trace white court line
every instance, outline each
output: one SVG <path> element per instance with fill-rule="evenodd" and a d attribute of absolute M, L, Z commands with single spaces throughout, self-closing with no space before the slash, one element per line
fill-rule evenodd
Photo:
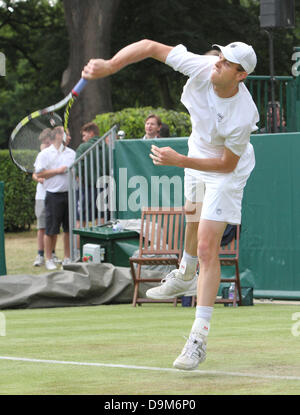
<path fill-rule="evenodd" d="M 65 361 L 51 360 L 37 359 L 17 357 L 4 356 L 0 356 L 0 360 L 23 361 L 23 362 L 52 364 L 71 365 L 83 366 L 104 367 L 117 368 L 139 370 L 157 371 L 179 373 L 189 373 L 189 371 L 182 371 L 177 369 L 169 368 L 152 367 L 144 366 L 127 365 L 115 364 L 97 363 L 83 362 Z M 195 370 L 191 373 L 198 373 L 204 375 L 218 375 L 239 377 L 256 378 L 266 379 L 291 380 L 295 380 L 300 381 L 300 376 L 291 376 L 269 375 L 254 374 L 250 373 L 231 372 L 211 370 Z"/>

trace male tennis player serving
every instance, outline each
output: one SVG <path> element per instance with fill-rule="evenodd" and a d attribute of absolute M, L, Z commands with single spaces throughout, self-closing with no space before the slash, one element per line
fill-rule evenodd
<path fill-rule="evenodd" d="M 198 228 L 197 251 L 200 268 L 197 296 L 196 317 L 188 339 L 180 355 L 174 362 L 174 367 L 186 370 L 193 370 L 206 358 L 206 346 L 212 313 L 220 282 L 220 273 L 219 250 L 221 239 L 227 223 L 241 224 L 241 206 L 244 187 L 255 164 L 255 160 L 253 148 L 249 141 L 251 132 L 257 129 L 256 124 L 259 118 L 257 109 L 247 89 L 242 81 L 253 71 L 256 65 L 256 56 L 252 47 L 237 41 L 224 47 L 216 45 L 221 51 L 219 57 L 189 53 L 183 45 L 172 47 L 148 40 L 143 40 L 128 46 L 121 50 L 110 60 L 95 59 L 90 61 L 82 72 L 83 78 L 92 79 L 104 77 L 115 73 L 127 65 L 150 57 L 165 63 L 189 77 L 184 89 L 181 100 L 190 113 L 192 124 L 192 133 L 189 139 L 189 151 L 188 156 L 181 155 L 169 147 L 159 148 L 153 145 L 151 157 L 155 165 L 172 165 L 185 168 L 185 189 L 186 205 L 189 211 L 201 211 Z M 189 271 L 186 257 L 179 269 L 169 275 L 162 285 L 148 291 L 147 296 L 153 298 L 171 298 L 190 290 L 195 282 L 194 273 Z M 190 242 L 186 239 L 185 246 Z"/>

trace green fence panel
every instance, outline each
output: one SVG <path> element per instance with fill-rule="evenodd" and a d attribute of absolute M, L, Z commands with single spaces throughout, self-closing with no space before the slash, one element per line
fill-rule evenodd
<path fill-rule="evenodd" d="M 300 133 L 255 135 L 252 138 L 256 156 L 256 166 L 246 186 L 243 204 L 242 234 L 240 260 L 242 270 L 246 270 L 250 281 L 254 282 L 255 293 L 256 297 L 300 299 L 300 272 L 298 259 L 300 255 L 300 187 L 298 183 L 299 171 L 300 143 Z"/>
<path fill-rule="evenodd" d="M 298 182 L 300 151 L 300 133 L 288 133 L 284 134 L 256 134 L 251 137 L 256 156 L 256 166 L 248 181 L 244 194 L 242 218 L 242 228 L 240 250 L 240 267 L 242 286 L 253 286 L 255 298 L 300 299 L 300 272 L 299 268 L 300 246 L 300 187 Z M 179 201 L 184 204 L 183 185 L 184 169 L 159 166 L 154 166 L 149 156 L 151 145 L 168 146 L 183 154 L 187 154 L 187 138 L 174 138 L 172 139 L 142 140 L 129 140 L 117 141 L 115 149 L 115 166 L 117 193 L 117 216 L 121 219 L 140 218 L 140 208 L 148 204 L 156 205 L 158 199 L 160 204 L 179 205 Z M 226 276 L 230 272 L 226 268 Z"/>
<path fill-rule="evenodd" d="M 120 140 L 116 142 L 115 151 L 114 164 L 117 201 L 117 216 L 119 219 L 136 218 L 141 218 L 141 208 L 147 206 L 162 206 L 166 207 L 173 206 L 184 206 L 183 185 L 184 174 L 183 169 L 175 167 L 155 166 L 149 156 L 151 149 L 151 145 L 156 145 L 160 147 L 171 146 L 179 152 L 186 155 L 188 150 L 187 143 L 187 138 L 172 138 L 174 139 L 134 140 Z"/>
<path fill-rule="evenodd" d="M 6 270 L 5 247 L 4 240 L 4 183 L 0 181 L 0 275 L 6 275 L 7 271 Z"/>

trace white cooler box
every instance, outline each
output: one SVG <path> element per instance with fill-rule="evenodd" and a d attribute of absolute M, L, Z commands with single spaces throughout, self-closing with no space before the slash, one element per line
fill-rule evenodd
<path fill-rule="evenodd" d="M 100 263 L 104 261 L 105 248 L 101 248 L 101 245 L 95 244 L 85 244 L 84 246 L 83 244 L 82 260 L 83 262 Z"/>

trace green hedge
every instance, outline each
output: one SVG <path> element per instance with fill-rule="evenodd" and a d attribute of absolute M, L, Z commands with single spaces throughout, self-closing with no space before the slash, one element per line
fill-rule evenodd
<path fill-rule="evenodd" d="M 144 127 L 147 116 L 153 113 L 159 116 L 163 122 L 169 126 L 170 134 L 171 137 L 185 137 L 190 135 L 191 129 L 191 124 L 189 114 L 182 112 L 178 112 L 171 110 L 167 110 L 163 108 L 144 107 L 140 108 L 127 108 L 117 112 L 106 113 L 97 115 L 94 121 L 100 129 L 101 135 L 117 124 L 119 129 L 125 131 L 126 135 L 125 139 L 138 138 L 142 138 L 145 133 Z"/>
<path fill-rule="evenodd" d="M 0 181 L 4 181 L 4 228 L 6 232 L 13 231 L 21 231 L 29 229 L 36 219 L 34 211 L 36 184 L 32 179 L 31 176 L 20 171 L 11 160 L 8 150 L 0 150 Z"/>

